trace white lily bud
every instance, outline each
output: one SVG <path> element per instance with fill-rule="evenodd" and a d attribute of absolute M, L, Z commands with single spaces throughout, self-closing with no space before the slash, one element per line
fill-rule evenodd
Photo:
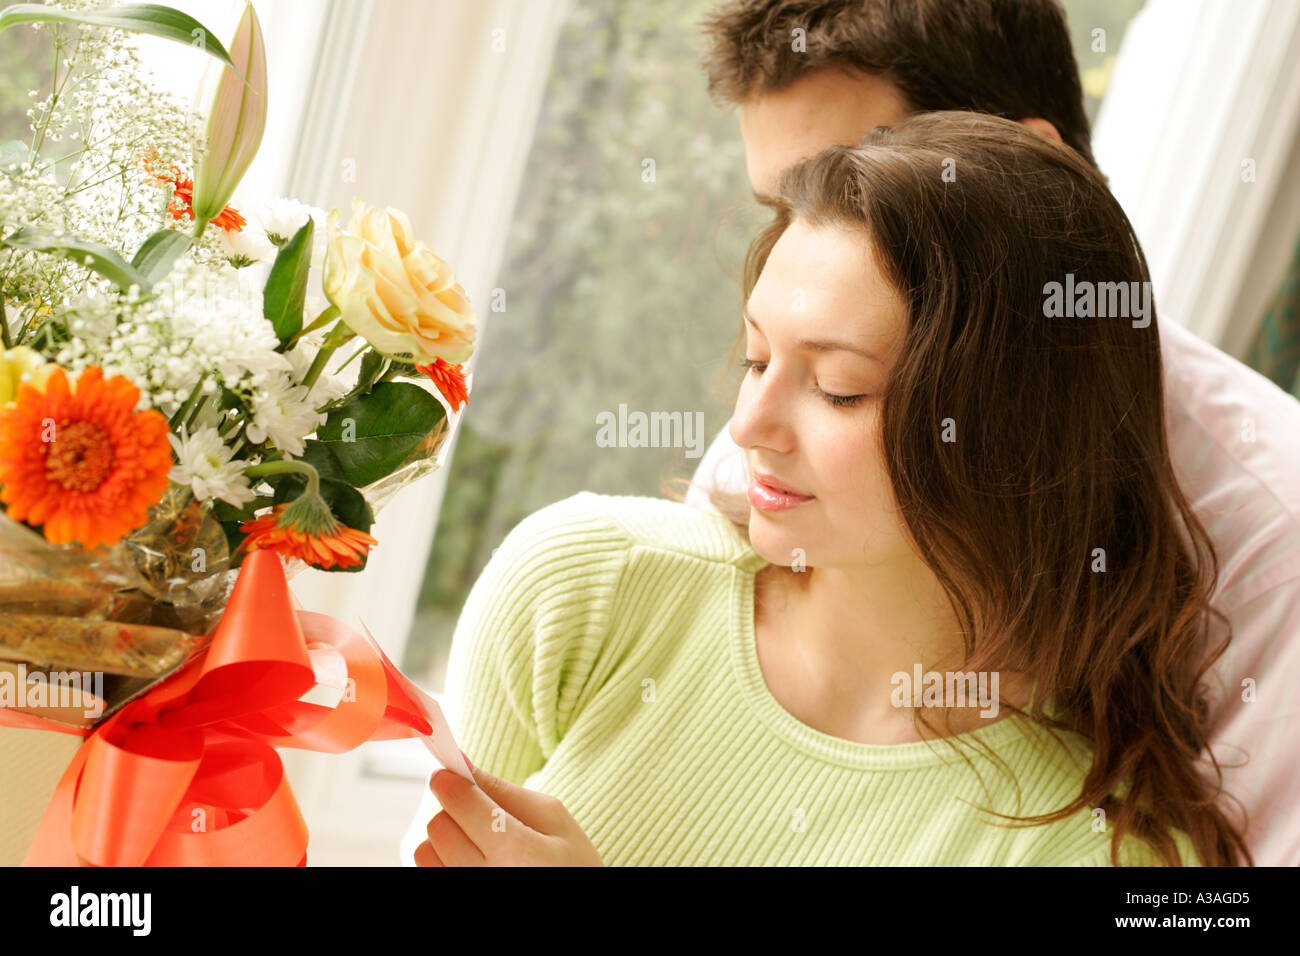
<path fill-rule="evenodd" d="M 215 60 L 210 63 L 204 77 L 200 102 L 206 103 L 206 134 L 207 150 L 195 169 L 192 203 L 195 223 L 205 225 L 223 211 L 257 152 L 264 132 L 267 114 L 267 73 L 264 36 L 252 4 L 247 3 L 229 50 L 232 60 L 243 74 L 243 80 L 235 71 Z"/>

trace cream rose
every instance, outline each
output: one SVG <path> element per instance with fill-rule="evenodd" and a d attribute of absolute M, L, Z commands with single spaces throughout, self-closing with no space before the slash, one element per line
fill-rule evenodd
<path fill-rule="evenodd" d="M 409 220 L 401 211 L 366 206 L 358 197 L 353 199 L 353 217 L 345 232 L 338 227 L 339 211 L 333 209 L 328 217 L 323 289 L 347 326 L 381 352 L 392 355 L 410 355 L 416 364 L 428 364 L 440 357 L 452 365 L 467 360 L 474 350 L 475 312 L 449 266 L 421 241 L 414 241 Z"/>

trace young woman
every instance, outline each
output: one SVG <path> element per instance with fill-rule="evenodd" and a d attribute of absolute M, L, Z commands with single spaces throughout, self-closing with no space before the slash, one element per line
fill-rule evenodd
<path fill-rule="evenodd" d="M 581 861 L 627 864 L 1237 865 L 1250 857 L 1197 756 L 1207 745 L 1199 681 L 1226 645 L 1204 646 L 1216 554 L 1177 486 L 1165 440 L 1160 353 L 1144 258 L 1128 221 L 1097 173 L 1070 150 L 1003 119 L 943 111 L 875 130 L 860 147 L 834 147 L 788 171 L 776 199 L 776 219 L 750 249 L 742 331 L 747 369 L 730 429 L 752 476 L 746 501 L 718 500 L 721 516 L 671 501 L 581 493 L 529 516 L 511 532 L 472 591 L 453 642 L 448 691 L 462 748 L 481 768 L 478 788 L 442 772 L 431 783 L 440 805 L 415 860 L 434 865 Z"/>

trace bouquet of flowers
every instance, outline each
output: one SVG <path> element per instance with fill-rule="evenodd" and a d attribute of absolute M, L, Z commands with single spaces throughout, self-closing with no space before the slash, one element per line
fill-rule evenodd
<path fill-rule="evenodd" d="M 400 488 L 433 470 L 470 392 L 462 364 L 474 350 L 474 312 L 448 265 L 415 237 L 404 214 L 354 201 L 350 222 L 288 198 L 241 211 L 228 204 L 258 149 L 266 122 L 267 78 L 263 32 L 249 4 L 228 49 L 200 24 L 179 11 L 150 4 L 114 6 L 93 0 L 50 0 L 7 7 L 0 15 L 0 29 L 22 25 L 52 33 L 59 63 L 50 94 L 31 109 L 31 140 L 0 144 L 0 640 L 0 666 L 24 678 L 1 686 L 32 691 L 42 671 L 103 673 L 109 685 L 101 696 L 82 687 L 83 709 L 27 695 L 27 711 L 75 723 L 99 721 L 192 658 L 221 614 L 242 560 L 258 548 L 278 552 L 293 572 L 307 566 L 345 572 L 361 570 L 376 541 L 369 533 L 375 512 Z M 210 60 L 195 112 L 148 85 L 124 31 L 151 34 L 198 47 Z"/>

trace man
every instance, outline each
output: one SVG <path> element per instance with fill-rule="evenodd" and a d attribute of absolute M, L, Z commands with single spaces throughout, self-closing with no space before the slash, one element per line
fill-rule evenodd
<path fill-rule="evenodd" d="M 743 0 L 718 7 L 705 22 L 710 44 L 705 60 L 710 92 L 738 108 L 750 183 L 759 202 L 774 192 L 782 170 L 828 146 L 857 144 L 872 127 L 896 123 L 913 111 L 962 108 L 1009 117 L 1070 146 L 1092 163 L 1089 125 L 1064 13 L 1055 0 Z M 1293 690 L 1300 678 L 1300 404 L 1263 377 L 1187 332 L 1175 320 L 1158 318 L 1166 380 L 1167 430 L 1175 469 L 1187 498 L 1214 541 L 1221 569 L 1213 603 L 1231 622 L 1234 639 L 1211 673 L 1210 745 L 1224 770 L 1225 788 L 1249 813 L 1245 838 L 1257 865 L 1300 865 L 1300 757 Z M 745 454 L 732 442 L 727 423 L 702 460 L 687 501 L 709 509 L 706 485 L 743 492 L 748 483 Z"/>

